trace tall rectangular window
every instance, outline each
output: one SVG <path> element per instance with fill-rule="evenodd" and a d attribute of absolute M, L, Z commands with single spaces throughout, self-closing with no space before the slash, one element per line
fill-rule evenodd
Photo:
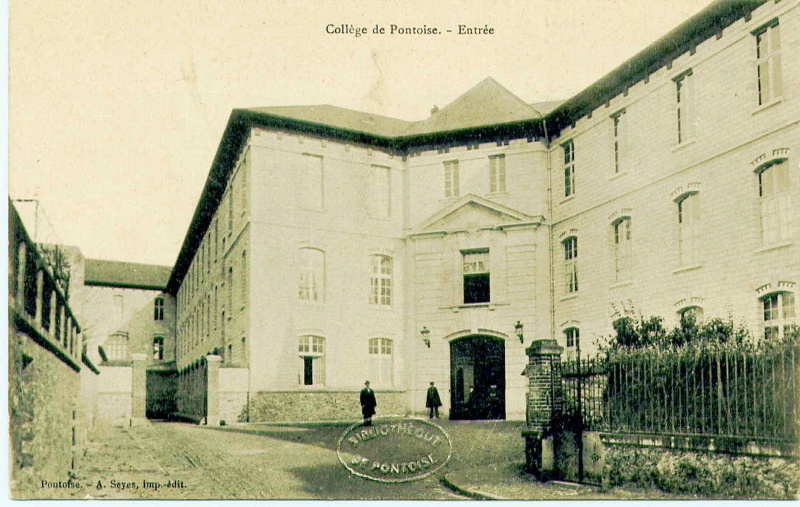
<path fill-rule="evenodd" d="M 371 258 L 371 282 L 369 303 L 373 305 L 388 306 L 392 305 L 393 287 L 393 265 L 392 258 L 384 255 L 373 255 Z"/>
<path fill-rule="evenodd" d="M 160 336 L 156 336 L 153 340 L 153 359 L 159 361 L 164 359 L 164 338 Z"/>
<path fill-rule="evenodd" d="M 698 263 L 700 259 L 700 250 L 702 241 L 700 227 L 700 197 L 698 193 L 694 193 L 686 196 L 678 201 L 679 253 L 680 259 L 680 265 L 685 266 L 692 265 Z"/>
<path fill-rule="evenodd" d="M 302 301 L 324 301 L 324 252 L 320 250 L 311 248 L 300 248 L 298 298 Z"/>
<path fill-rule="evenodd" d="M 623 115 L 626 113 L 624 109 L 611 116 L 612 122 L 613 147 L 614 155 L 614 173 L 617 174 L 624 171 L 624 164 L 625 130 L 623 124 Z"/>
<path fill-rule="evenodd" d="M 457 197 L 460 195 L 459 166 L 458 160 L 453 160 L 443 162 L 444 168 L 444 195 L 446 198 Z"/>
<path fill-rule="evenodd" d="M 614 234 L 614 242 L 615 264 L 616 281 L 623 281 L 631 279 L 631 262 L 632 258 L 631 237 L 631 220 L 627 217 L 617 221 L 613 224 Z"/>
<path fill-rule="evenodd" d="M 693 106 L 692 71 L 690 70 L 674 78 L 676 94 L 676 115 L 677 137 L 677 143 L 682 144 L 692 138 L 692 124 Z"/>
<path fill-rule="evenodd" d="M 393 385 L 393 340 L 385 338 L 371 338 L 368 345 L 372 371 L 371 376 L 378 385 L 389 386 Z"/>
<path fill-rule="evenodd" d="M 776 19 L 754 32 L 756 41 L 758 95 L 759 105 L 766 104 L 782 96 L 781 54 L 780 25 Z"/>
<path fill-rule="evenodd" d="M 789 240 L 792 234 L 792 223 L 796 211 L 792 209 L 789 188 L 790 184 L 789 177 L 789 163 L 785 159 L 763 166 L 758 172 L 761 215 L 762 242 L 767 245 Z"/>
<path fill-rule="evenodd" d="M 564 248 L 565 270 L 565 292 L 570 293 L 578 292 L 578 281 L 577 266 L 578 248 L 577 237 L 572 236 L 563 241 Z"/>
<path fill-rule="evenodd" d="M 388 167 L 374 165 L 370 167 L 369 188 L 368 195 L 366 196 L 369 216 L 375 218 L 387 218 L 390 216 L 391 204 L 391 169 Z"/>
<path fill-rule="evenodd" d="M 309 154 L 303 154 L 300 172 L 300 191 L 299 202 L 302 207 L 308 209 L 322 209 L 324 206 L 324 184 L 323 157 Z"/>
<path fill-rule="evenodd" d="M 564 192 L 565 198 L 575 194 L 575 161 L 574 142 L 571 140 L 562 145 L 564 157 Z"/>
<path fill-rule="evenodd" d="M 299 383 L 302 385 L 323 385 L 325 382 L 325 338 L 318 336 L 300 336 L 298 342 L 298 352 L 300 361 L 299 368 Z"/>
<path fill-rule="evenodd" d="M 574 327 L 572 328 L 567 328 L 564 332 L 566 339 L 566 344 L 567 348 L 571 348 L 579 346 L 579 342 L 580 338 L 579 329 Z"/>
<path fill-rule="evenodd" d="M 490 193 L 499 192 L 506 192 L 506 171 L 505 156 L 504 154 L 489 156 Z"/>
<path fill-rule="evenodd" d="M 164 298 L 159 296 L 155 298 L 154 303 L 154 321 L 160 321 L 164 320 L 164 302 L 165 302 Z"/>
<path fill-rule="evenodd" d="M 488 250 L 463 252 L 463 292 L 464 304 L 471 304 L 486 303 L 490 302 L 490 275 L 489 254 Z"/>

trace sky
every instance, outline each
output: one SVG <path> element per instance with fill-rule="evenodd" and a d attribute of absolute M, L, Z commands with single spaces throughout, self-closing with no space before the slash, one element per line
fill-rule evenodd
<path fill-rule="evenodd" d="M 175 262 L 231 110 L 243 107 L 328 104 L 409 120 L 425 119 L 434 105 L 443 107 L 489 75 L 528 103 L 570 98 L 712 2 L 708 0 L 604 0 L 387 1 L 173 0 L 162 2 L 79 0 L 11 0 L 9 8 L 9 192 L 11 199 L 36 199 L 51 225 L 55 240 L 80 247 L 85 257 L 172 266 Z M 373 35 L 376 24 L 389 31 L 392 24 L 402 27 L 434 27 L 455 32 L 438 35 Z M 367 27 L 366 35 L 326 34 L 327 25 Z M 456 35 L 459 25 L 494 28 L 493 35 Z"/>

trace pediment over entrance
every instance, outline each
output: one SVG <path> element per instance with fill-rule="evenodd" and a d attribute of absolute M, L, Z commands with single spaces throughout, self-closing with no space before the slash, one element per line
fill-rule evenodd
<path fill-rule="evenodd" d="M 532 217 L 475 195 L 468 194 L 430 217 L 415 228 L 414 233 L 447 232 L 462 230 L 469 230 L 491 228 L 501 226 L 518 225 L 540 222 L 542 217 Z"/>

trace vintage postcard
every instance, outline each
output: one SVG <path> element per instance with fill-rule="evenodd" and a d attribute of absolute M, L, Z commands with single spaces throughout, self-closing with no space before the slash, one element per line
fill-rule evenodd
<path fill-rule="evenodd" d="M 545 0 L 360 2 L 177 0 L 147 4 L 131 2 L 12 0 L 9 7 L 8 494 L 13 499 L 136 500 L 465 500 L 796 499 L 798 495 L 800 287 L 800 0 Z"/>

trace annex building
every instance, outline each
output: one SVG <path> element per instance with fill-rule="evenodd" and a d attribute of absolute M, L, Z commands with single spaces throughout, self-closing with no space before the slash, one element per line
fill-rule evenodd
<path fill-rule="evenodd" d="M 489 77 L 425 120 L 410 122 L 326 105 L 237 109 L 231 115 L 165 292 L 175 303 L 174 368 L 177 373 L 177 412 L 214 421 L 358 419 L 357 392 L 368 378 L 377 392 L 378 414 L 423 412 L 428 382 L 437 382 L 449 418 L 524 418 L 527 378 L 522 375 L 531 339 L 554 338 L 571 354 L 578 347 L 590 354 L 627 310 L 661 316 L 673 324 L 687 311 L 700 318 L 731 317 L 769 340 L 797 321 L 800 274 L 800 10 L 798 0 L 733 0 L 716 2 L 577 95 L 559 103 L 528 104 Z"/>

